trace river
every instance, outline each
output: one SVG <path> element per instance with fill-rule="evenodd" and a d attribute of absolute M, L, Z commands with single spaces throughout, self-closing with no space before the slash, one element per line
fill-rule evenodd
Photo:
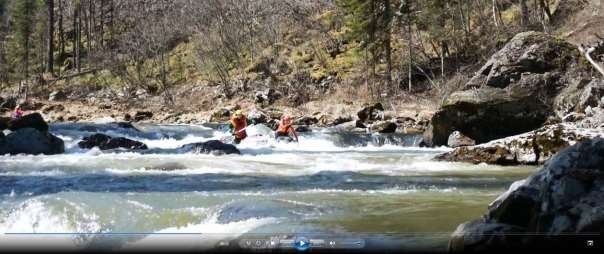
<path fill-rule="evenodd" d="M 416 147 L 420 137 L 398 134 L 382 135 L 342 133 L 325 128 L 302 134 L 299 143 L 277 143 L 263 135 L 262 128 L 249 127 L 250 137 L 238 146 L 243 154 L 221 156 L 184 153 L 177 148 L 186 144 L 224 137 L 226 133 L 222 125 L 140 125 L 141 132 L 100 122 L 87 124 L 61 123 L 51 125 L 50 131 L 66 142 L 66 154 L 50 156 L 0 156 L 0 233 L 0 243 L 25 241 L 34 237 L 78 249 L 94 248 L 129 249 L 157 244 L 182 248 L 211 248 L 220 241 L 272 235 L 285 238 L 300 234 L 309 237 L 362 237 L 368 247 L 442 251 L 446 249 L 448 237 L 458 224 L 480 216 L 492 200 L 507 189 L 512 182 L 527 177 L 536 167 L 505 167 L 459 163 L 437 162 L 430 159 L 448 148 L 429 149 Z M 146 143 L 150 149 L 143 152 L 85 150 L 77 147 L 77 142 L 83 137 L 97 132 L 130 138 Z"/>

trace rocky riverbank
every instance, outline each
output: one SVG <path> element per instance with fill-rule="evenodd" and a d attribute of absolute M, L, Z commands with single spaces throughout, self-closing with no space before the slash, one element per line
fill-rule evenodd
<path fill-rule="evenodd" d="M 528 178 L 515 183 L 503 194 L 490 204 L 487 212 L 482 218 L 460 225 L 452 235 L 449 245 L 450 251 L 454 252 L 523 249 L 566 249 L 589 248 L 585 240 L 599 240 L 604 232 L 604 176 L 604 139 L 598 138 L 586 141 L 563 150 L 546 163 L 542 169 Z"/>
<path fill-rule="evenodd" d="M 578 142 L 597 137 L 604 137 L 604 83 L 601 79 L 592 77 L 589 67 L 576 47 L 569 43 L 538 32 L 519 33 L 504 47 L 491 58 L 460 91 L 454 93 L 446 99 L 440 110 L 436 112 L 424 134 L 424 145 L 437 146 L 447 145 L 456 149 L 436 158 L 440 160 L 507 165 L 526 164 L 542 164 L 559 151 Z"/>

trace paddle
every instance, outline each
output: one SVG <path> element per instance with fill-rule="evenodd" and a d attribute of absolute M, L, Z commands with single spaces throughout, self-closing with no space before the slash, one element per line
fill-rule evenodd
<path fill-rule="evenodd" d="M 223 136 L 223 137 L 219 139 L 221 142 L 226 143 L 226 142 L 228 139 L 230 143 L 231 142 L 235 139 L 234 134 L 238 134 L 245 130 L 252 125 L 249 125 L 239 130 L 232 134 L 227 134 Z"/>

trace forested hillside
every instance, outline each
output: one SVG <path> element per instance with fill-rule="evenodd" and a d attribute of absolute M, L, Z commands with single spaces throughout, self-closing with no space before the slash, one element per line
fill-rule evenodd
<path fill-rule="evenodd" d="M 125 101 L 152 96 L 159 98 L 157 102 L 172 106 L 202 101 L 185 98 L 197 90 L 211 95 L 201 107 L 211 107 L 214 100 L 257 99 L 256 92 L 271 89 L 270 103 L 275 101 L 294 107 L 312 101 L 337 98 L 348 100 L 398 100 L 417 97 L 428 98 L 437 106 L 446 96 L 468 81 L 474 71 L 517 33 L 530 30 L 544 31 L 562 39 L 580 36 L 584 40 L 599 36 L 590 29 L 600 23 L 597 1 L 573 0 L 470 0 L 466 1 L 440 0 L 212 0 L 139 1 L 119 0 L 0 0 L 0 82 L 3 94 L 12 94 L 24 99 L 28 96 L 47 97 L 49 92 L 60 90 L 72 99 L 85 99 L 100 91 L 113 101 Z"/>

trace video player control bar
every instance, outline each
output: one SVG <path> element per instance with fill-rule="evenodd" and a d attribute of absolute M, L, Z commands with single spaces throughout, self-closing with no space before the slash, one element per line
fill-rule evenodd
<path fill-rule="evenodd" d="M 239 242 L 240 248 L 251 249 L 296 249 L 302 251 L 309 249 L 361 249 L 365 247 L 365 242 L 363 239 L 355 238 L 322 239 L 309 238 L 303 237 L 297 237 L 292 239 L 279 239 L 275 238 L 263 239 L 243 239 Z"/>

